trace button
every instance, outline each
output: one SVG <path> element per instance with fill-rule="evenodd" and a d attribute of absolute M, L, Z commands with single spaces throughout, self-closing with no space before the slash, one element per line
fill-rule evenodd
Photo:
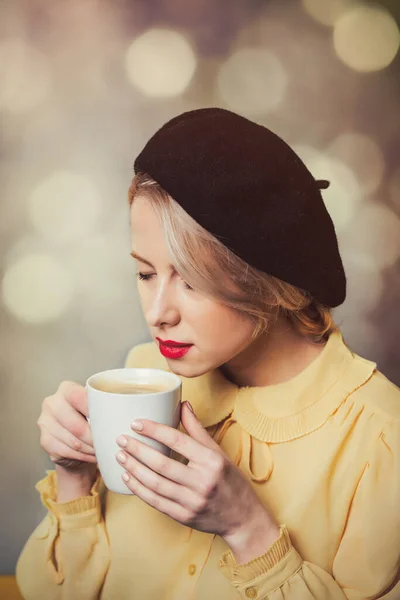
<path fill-rule="evenodd" d="M 192 564 L 190 565 L 189 566 L 188 571 L 190 575 L 194 575 L 196 571 L 196 565 Z"/>
<path fill-rule="evenodd" d="M 257 596 L 257 589 L 254 587 L 248 587 L 250 588 L 246 588 L 245 593 L 246 597 L 251 598 L 256 598 Z"/>

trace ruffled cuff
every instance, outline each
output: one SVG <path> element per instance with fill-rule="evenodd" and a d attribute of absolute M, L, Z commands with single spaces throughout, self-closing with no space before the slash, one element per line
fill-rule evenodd
<path fill-rule="evenodd" d="M 101 509 L 100 494 L 102 483 L 102 479 L 99 471 L 90 491 L 90 495 L 81 497 L 64 503 L 59 503 L 56 501 L 57 493 L 57 475 L 55 470 L 46 470 L 46 477 L 39 481 L 35 487 L 40 494 L 42 503 L 50 512 L 58 518 L 63 518 L 63 528 L 70 526 L 89 527 L 97 524 L 101 519 Z"/>
<path fill-rule="evenodd" d="M 280 535 L 273 543 L 264 554 L 251 560 L 247 563 L 238 565 L 231 550 L 224 552 L 218 564 L 219 569 L 235 587 L 243 600 L 250 598 L 263 598 L 268 593 L 282 585 L 301 567 L 303 560 L 292 545 L 286 525 L 282 524 L 280 528 Z"/>

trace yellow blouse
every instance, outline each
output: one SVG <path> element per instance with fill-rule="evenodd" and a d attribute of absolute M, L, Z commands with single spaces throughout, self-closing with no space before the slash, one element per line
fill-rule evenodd
<path fill-rule="evenodd" d="M 16 572 L 17 582 L 25 600 L 143 600 L 228 600 L 252 598 L 274 600 L 363 600 L 380 598 L 395 600 L 400 598 L 400 585 L 397 574 L 400 568 L 400 389 L 377 370 L 376 364 L 357 355 L 348 348 L 339 331 L 331 335 L 321 354 L 302 372 L 286 383 L 262 387 L 239 387 L 226 379 L 218 369 L 194 378 L 183 378 L 182 401 L 189 399 L 198 418 L 226 453 L 243 471 L 264 504 L 280 525 L 280 537 L 260 556 L 245 564 L 237 564 L 231 550 L 219 536 L 190 529 L 151 507 L 137 497 L 117 494 L 107 490 L 99 475 L 89 496 L 64 503 L 56 503 L 56 472 L 51 470 L 36 486 L 47 513 L 26 543 L 18 560 Z M 170 369 L 153 341 L 134 347 L 127 357 L 126 366 Z"/>

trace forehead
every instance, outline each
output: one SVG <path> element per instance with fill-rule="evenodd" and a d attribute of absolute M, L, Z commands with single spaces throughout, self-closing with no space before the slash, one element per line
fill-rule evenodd
<path fill-rule="evenodd" d="M 161 223 L 158 215 L 152 206 L 150 201 L 144 195 L 138 195 L 133 200 L 130 211 L 130 218 L 132 231 L 140 232 L 143 228 L 160 226 Z"/>
<path fill-rule="evenodd" d="M 133 249 L 131 252 L 131 256 L 135 259 L 153 268 L 154 268 L 154 265 L 146 258 L 142 256 Z M 175 266 L 170 263 L 168 266 L 171 270 L 176 271 Z"/>
<path fill-rule="evenodd" d="M 162 224 L 160 218 L 146 197 L 137 195 L 134 200 L 131 207 L 131 225 L 132 243 L 131 256 L 135 259 L 154 268 L 159 264 L 164 264 L 166 260 L 170 259 L 162 231 Z M 171 263 L 167 266 L 175 271 L 175 269 Z"/>

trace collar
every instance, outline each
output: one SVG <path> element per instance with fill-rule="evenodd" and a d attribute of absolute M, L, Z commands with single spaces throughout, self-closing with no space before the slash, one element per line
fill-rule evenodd
<path fill-rule="evenodd" d="M 287 441 L 307 434 L 322 425 L 345 398 L 353 391 L 368 380 L 376 368 L 376 364 L 353 353 L 344 342 L 341 332 L 337 330 L 331 334 L 322 351 L 308 367 L 287 382 L 259 387 L 246 386 L 240 387 L 228 380 L 218 368 L 197 377 L 189 378 L 181 376 L 182 384 L 182 401 L 189 400 L 194 408 L 197 417 L 206 428 L 220 423 L 230 415 L 251 435 L 261 441 L 274 443 Z M 147 344 L 151 350 L 151 363 L 153 367 L 171 371 L 165 358 L 161 355 L 155 342 Z M 145 367 L 149 365 L 150 356 L 143 359 Z"/>
<path fill-rule="evenodd" d="M 182 401 L 189 400 L 193 406 L 196 416 L 205 428 L 215 427 L 210 434 L 220 446 L 229 428 L 236 423 L 240 426 L 238 450 L 233 461 L 253 482 L 262 483 L 268 481 L 273 471 L 274 465 L 270 444 L 286 442 L 303 436 L 321 427 L 347 398 L 371 378 L 376 369 L 376 364 L 353 353 L 344 341 L 340 330 L 336 330 L 330 336 L 321 353 L 308 367 L 287 382 L 262 387 L 238 386 L 229 381 L 218 368 L 195 378 L 182 377 Z M 137 348 L 134 367 L 151 367 L 171 371 L 165 358 L 161 355 L 154 341 Z M 252 467 L 253 450 L 258 444 L 264 454 L 263 466 L 264 475 L 256 475 Z"/>
<path fill-rule="evenodd" d="M 216 369 L 197 377 L 189 378 L 179 375 L 182 382 L 182 402 L 186 400 L 190 401 L 197 417 L 204 427 L 210 427 L 219 423 L 232 413 L 234 406 L 238 388 L 221 374 L 220 370 Z M 151 342 L 142 344 L 133 348 L 127 359 L 126 367 L 145 368 L 149 367 L 172 372 L 167 361 L 159 351 L 157 342 Z"/>

